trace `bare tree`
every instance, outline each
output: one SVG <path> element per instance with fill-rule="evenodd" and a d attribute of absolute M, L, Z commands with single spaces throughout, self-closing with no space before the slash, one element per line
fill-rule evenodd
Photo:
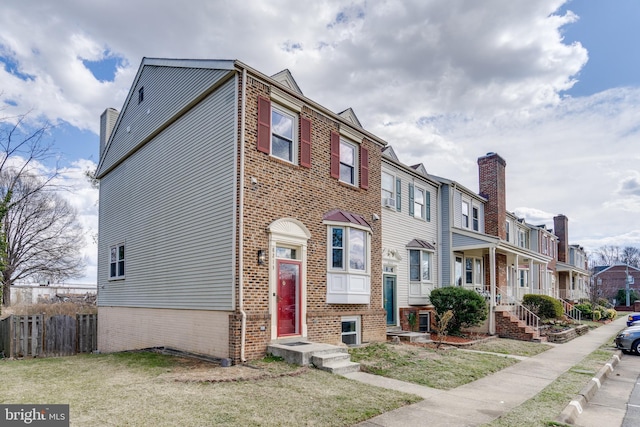
<path fill-rule="evenodd" d="M 628 246 L 623 248 L 621 255 L 621 262 L 640 269 L 640 249 L 633 247 Z"/>
<path fill-rule="evenodd" d="M 7 215 L 10 209 L 20 203 L 27 197 L 50 186 L 53 179 L 59 175 L 57 166 L 41 176 L 36 185 L 29 188 L 28 193 L 23 191 L 18 194 L 15 190 L 21 178 L 26 174 L 32 174 L 42 163 L 51 159 L 54 155 L 51 144 L 46 139 L 50 127 L 47 123 L 35 127 L 28 124 L 29 113 L 12 117 L 0 117 L 0 175 L 6 179 L 2 184 L 2 192 L 0 196 L 0 229 L 3 230 Z M 7 259 L 7 238 L 0 232 L 0 281 L 5 277 L 4 270 L 8 267 L 5 263 Z M 4 290 L 7 286 L 3 280 L 0 286 L 4 289 L 0 294 L 5 295 Z M 9 303 L 8 299 L 3 302 Z"/>
<path fill-rule="evenodd" d="M 56 282 L 67 278 L 78 277 L 81 273 L 83 264 L 80 252 L 84 238 L 83 230 L 78 221 L 75 210 L 57 193 L 51 189 L 42 188 L 43 178 L 21 172 L 21 176 L 18 180 L 9 171 L 0 175 L 0 188 L 5 191 L 7 183 L 13 185 L 14 198 L 18 201 L 11 204 L 7 211 L 2 224 L 6 248 L 3 260 L 2 280 L 3 284 L 3 298 L 6 306 L 10 304 L 11 285 L 18 280 L 24 280 L 36 276 L 47 277 Z"/>
<path fill-rule="evenodd" d="M 595 253 L 591 254 L 591 258 L 592 266 L 609 266 L 617 264 L 626 264 L 640 269 L 640 249 L 636 247 L 628 246 L 621 248 L 617 246 L 610 245 L 606 245 L 599 248 Z"/>
<path fill-rule="evenodd" d="M 620 247 L 611 245 L 606 245 L 599 248 L 594 254 L 594 258 L 597 265 L 608 266 L 620 263 Z"/>

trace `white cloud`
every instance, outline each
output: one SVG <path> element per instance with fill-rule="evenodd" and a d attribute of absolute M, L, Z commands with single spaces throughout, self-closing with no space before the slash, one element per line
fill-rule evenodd
<path fill-rule="evenodd" d="M 565 0 L 522 0 L 378 1 L 374 2 L 326 0 L 307 2 L 290 0 L 230 2 L 191 1 L 146 3 L 121 0 L 73 1 L 5 0 L 0 18 L 0 57 L 9 57 L 25 80 L 0 67 L 0 101 L 12 101 L 4 106 L 7 114 L 33 108 L 55 123 L 61 119 L 79 128 L 97 132 L 99 114 L 108 106 L 120 109 L 142 57 L 165 57 L 238 59 L 269 75 L 289 67 L 306 96 L 338 112 L 352 106 L 364 126 L 393 145 L 401 160 L 407 164 L 423 163 L 429 172 L 455 180 L 472 189 L 477 189 L 477 158 L 492 150 L 507 160 L 508 209 L 537 210 L 540 219 L 562 212 L 569 217 L 571 239 L 577 242 L 613 236 L 634 236 L 636 203 L 629 201 L 638 194 L 640 149 L 637 143 L 640 118 L 640 88 L 616 88 L 585 98 L 562 97 L 562 91 L 573 86 L 588 58 L 588 52 L 580 43 L 568 44 L 562 40 L 563 29 L 580 19 L 575 14 L 558 12 Z M 83 60 L 98 61 L 111 56 L 122 59 L 113 81 L 100 83 L 84 65 Z"/>

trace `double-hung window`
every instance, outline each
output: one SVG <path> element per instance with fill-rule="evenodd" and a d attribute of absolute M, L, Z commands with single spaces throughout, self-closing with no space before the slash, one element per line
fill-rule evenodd
<path fill-rule="evenodd" d="M 271 100 L 263 97 L 258 97 L 258 113 L 257 150 L 295 165 L 311 168 L 311 120 L 271 102 Z"/>
<path fill-rule="evenodd" d="M 341 139 L 340 142 L 340 181 L 356 186 L 357 184 L 357 150 L 356 145 Z"/>
<path fill-rule="evenodd" d="M 469 228 L 469 203 L 464 201 L 463 200 L 461 209 L 462 215 L 462 226 L 465 228 Z"/>
<path fill-rule="evenodd" d="M 519 246 L 523 248 L 527 248 L 528 246 L 527 238 L 527 234 L 525 230 L 521 229 L 519 229 L 518 232 L 518 237 L 519 243 L 518 241 Z"/>
<path fill-rule="evenodd" d="M 296 163 L 297 159 L 296 140 L 297 134 L 296 119 L 294 115 L 272 104 L 271 119 L 271 155 L 292 163 Z"/>
<path fill-rule="evenodd" d="M 409 215 L 416 218 L 420 218 L 425 220 L 430 221 L 430 192 L 417 187 L 412 184 L 409 184 Z"/>
<path fill-rule="evenodd" d="M 110 249 L 109 278 L 112 279 L 117 279 L 124 278 L 125 274 L 125 247 L 123 243 L 118 245 L 113 245 Z"/>
<path fill-rule="evenodd" d="M 369 150 L 365 146 L 365 140 L 361 145 L 343 138 L 338 132 L 331 132 L 330 147 L 330 176 L 338 180 L 343 183 L 366 190 L 369 188 Z"/>
<path fill-rule="evenodd" d="M 381 195 L 382 199 L 382 205 L 386 207 L 395 208 L 396 204 L 395 189 L 396 185 L 394 176 L 386 172 L 382 172 L 381 179 L 381 183 L 382 191 Z"/>
<path fill-rule="evenodd" d="M 479 211 L 478 207 L 474 206 L 473 208 L 472 206 L 472 212 L 473 230 L 475 231 L 479 231 Z"/>
<path fill-rule="evenodd" d="M 465 257 L 465 284 L 470 286 L 474 286 L 482 285 L 483 281 L 482 266 L 482 262 L 481 258 Z"/>

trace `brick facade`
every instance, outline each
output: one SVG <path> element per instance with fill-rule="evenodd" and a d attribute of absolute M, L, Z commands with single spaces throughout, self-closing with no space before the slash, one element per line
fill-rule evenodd
<path fill-rule="evenodd" d="M 634 283 L 629 286 L 630 289 L 636 291 L 637 294 L 640 294 L 640 270 L 624 265 L 614 265 L 598 273 L 594 277 L 594 281 L 598 295 L 598 296 L 611 300 L 616 297 L 617 294 L 620 289 L 626 289 L 626 279 L 627 273 L 634 278 Z M 626 305 L 626 298 L 625 300 L 615 302 L 619 305 Z M 634 300 L 629 302 L 633 304 Z"/>
<path fill-rule="evenodd" d="M 270 311 L 270 269 L 274 268 L 271 262 L 259 266 L 256 260 L 258 250 L 267 250 L 269 245 L 268 225 L 285 217 L 301 221 L 311 234 L 307 244 L 306 277 L 301 278 L 306 288 L 306 318 L 307 338 L 312 341 L 336 344 L 341 343 L 341 316 L 360 316 L 362 342 L 386 340 L 386 319 L 382 304 L 381 221 L 374 221 L 373 216 L 381 217 L 380 190 L 381 157 L 380 145 L 365 138 L 354 142 L 363 144 L 369 152 L 369 190 L 341 183 L 330 176 L 330 132 L 338 132 L 345 124 L 305 104 L 301 107 L 300 116 L 311 121 L 311 167 L 307 168 L 280 160 L 256 149 L 257 135 L 258 97 L 270 98 L 270 85 L 249 75 L 246 86 L 246 97 L 244 199 L 244 241 L 238 243 L 238 250 L 243 251 L 244 271 L 238 273 L 244 277 L 244 310 L 247 316 L 245 357 L 250 359 L 263 356 L 274 334 L 270 327 L 273 323 Z M 370 244 L 371 252 L 369 260 L 371 291 L 369 304 L 327 304 L 328 231 L 322 217 L 334 208 L 360 215 L 368 221 L 372 231 Z M 230 357 L 235 361 L 240 360 L 240 311 L 230 318 Z M 236 306 L 239 311 L 239 296 L 236 289 Z"/>

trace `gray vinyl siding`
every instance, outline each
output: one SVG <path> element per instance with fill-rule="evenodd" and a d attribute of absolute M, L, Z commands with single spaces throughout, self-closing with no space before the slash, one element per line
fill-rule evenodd
<path fill-rule="evenodd" d="M 98 281 L 100 306 L 114 306 L 225 310 L 233 309 L 235 252 L 234 247 L 235 170 L 237 123 L 236 79 L 231 79 L 205 98 L 107 174 L 100 182 L 100 208 Z M 125 244 L 125 280 L 109 280 L 109 247 L 121 243 Z M 163 116 L 168 116 L 186 102 L 186 96 L 176 103 L 169 95 L 166 101 L 172 105 Z M 153 96 L 152 87 L 159 85 L 150 72 L 146 82 L 155 81 L 148 93 L 145 85 L 145 101 Z M 154 100 L 152 108 L 162 108 L 164 98 Z M 203 70 L 194 70 L 209 83 L 211 75 L 202 75 Z M 129 138 L 120 134 L 126 141 L 114 140 L 118 144 L 127 145 Z M 159 123 L 147 123 L 145 134 Z M 194 77 L 187 82 L 196 83 Z"/>
<path fill-rule="evenodd" d="M 454 232 L 452 235 L 452 241 L 454 250 L 457 248 L 472 246 L 486 245 L 487 244 L 486 240 L 477 239 L 466 235 L 459 234 Z"/>
<path fill-rule="evenodd" d="M 224 77 L 229 75 L 230 71 L 224 70 L 193 68 L 159 67 L 147 65 L 142 70 L 138 80 L 131 90 L 131 95 L 121 111 L 118 125 L 114 130 L 113 138 L 106 151 L 98 175 L 102 174 L 133 150 L 143 141 L 169 120 L 185 108 L 199 96 L 220 82 Z M 144 87 L 144 100 L 138 104 L 138 91 Z"/>
<path fill-rule="evenodd" d="M 400 210 L 382 207 L 382 249 L 397 251 L 402 259 L 393 261 L 397 265 L 396 276 L 397 303 L 398 307 L 409 307 L 409 254 L 407 246 L 413 239 L 421 239 L 431 243 L 436 242 L 435 246 L 437 249 L 439 212 L 438 206 L 439 200 L 437 200 L 438 188 L 427 180 L 419 178 L 390 163 L 386 163 L 383 158 L 383 165 L 382 170 L 393 175 L 401 180 L 401 197 L 403 205 Z M 409 215 L 409 199 L 408 195 L 409 183 L 430 193 L 431 213 L 430 221 L 423 220 Z M 432 253 L 431 278 L 431 284 L 433 288 L 439 287 L 438 281 L 439 275 L 439 264 L 438 253 L 435 249 Z M 387 259 L 382 261 L 388 263 Z"/>
<path fill-rule="evenodd" d="M 451 211 L 450 196 L 451 188 L 448 184 L 441 187 L 441 197 L 439 201 L 440 205 L 441 219 L 441 226 L 442 234 L 439 243 L 441 247 L 440 256 L 441 283 L 446 286 L 451 283 L 451 274 L 452 264 L 451 255 L 452 251 L 451 244 L 451 230 L 450 226 L 451 222 Z"/>

